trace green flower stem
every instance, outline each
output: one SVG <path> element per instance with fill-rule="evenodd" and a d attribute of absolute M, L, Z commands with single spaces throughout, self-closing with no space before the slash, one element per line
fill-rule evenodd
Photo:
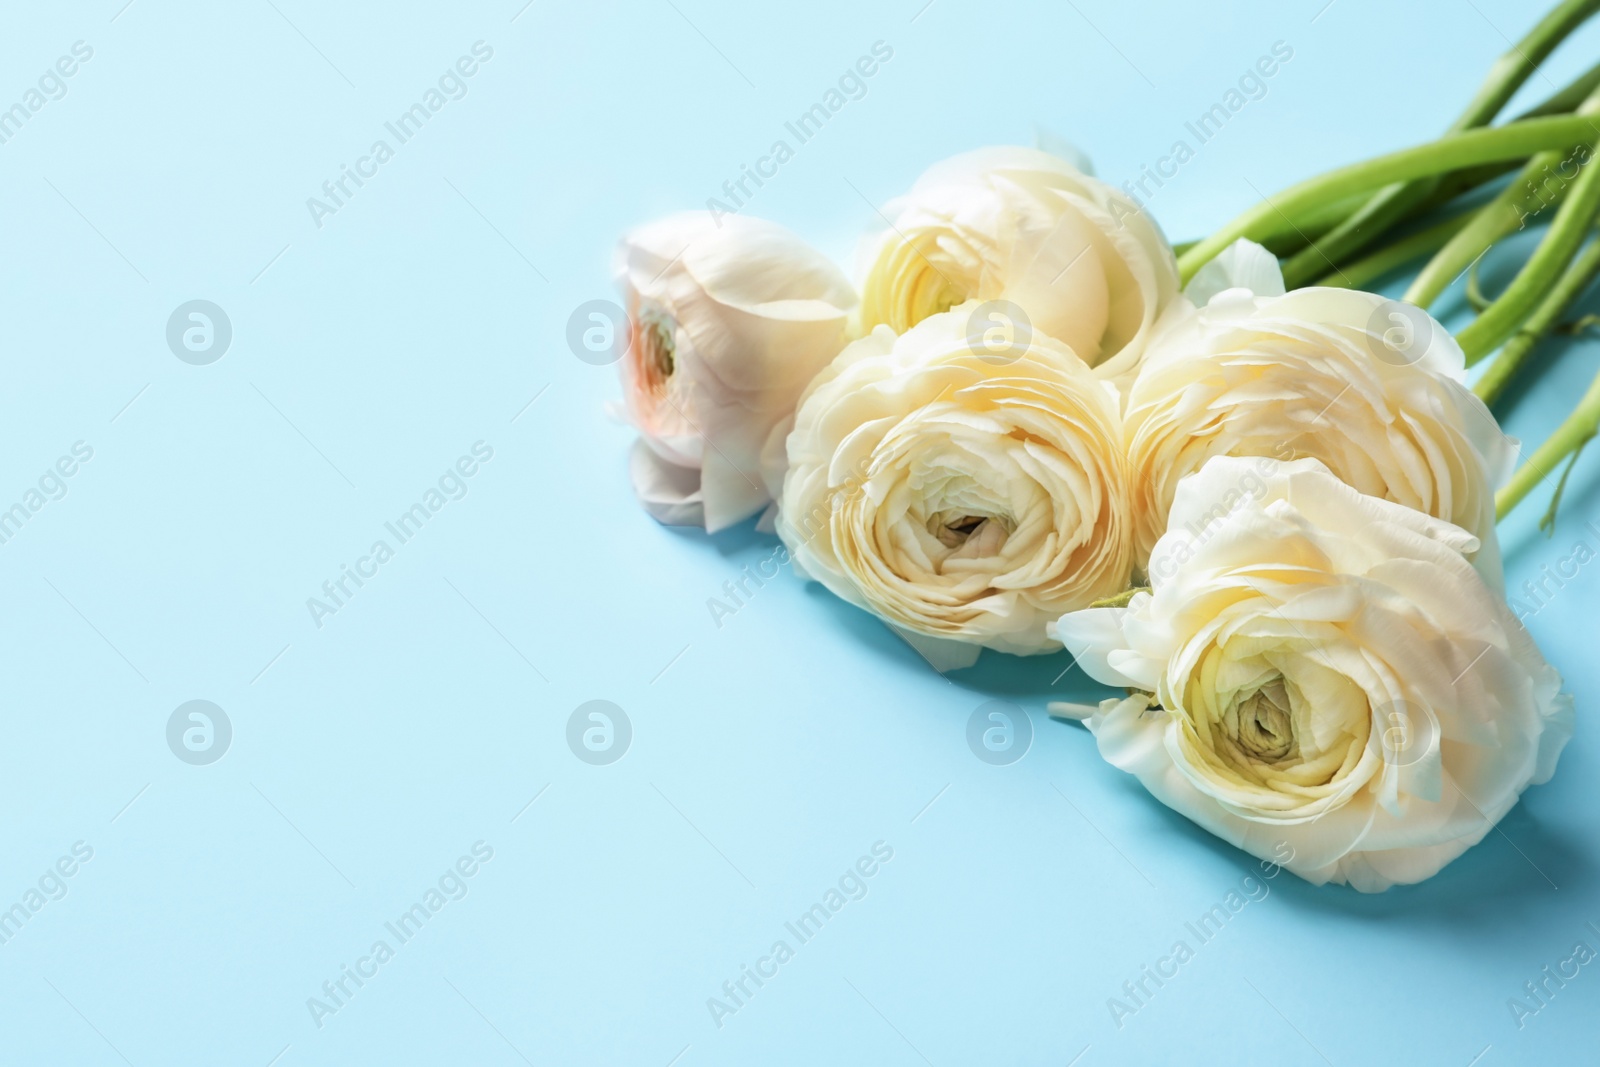
<path fill-rule="evenodd" d="M 1563 0 L 1520 40 L 1498 58 L 1467 108 L 1446 131 L 1447 136 L 1482 126 L 1491 121 L 1537 67 L 1569 33 L 1600 8 L 1600 0 Z M 1320 241 L 1291 258 L 1284 266 L 1286 284 L 1292 289 L 1323 272 L 1325 265 L 1353 254 L 1382 233 L 1428 196 L 1437 181 L 1426 175 L 1417 180 L 1387 186 Z"/>
<path fill-rule="evenodd" d="M 1341 224 L 1370 200 L 1372 194 L 1364 192 L 1322 206 L 1296 228 L 1286 224 L 1263 236 L 1259 242 L 1282 259 L 1306 248 Z M 1432 193 L 1398 220 L 1396 226 L 1419 220 L 1455 199 L 1503 176 L 1517 167 L 1517 161 L 1499 161 L 1454 171 L 1440 177 Z M 1519 115 L 1514 121 L 1570 113 L 1600 86 L 1600 62 L 1538 105 Z M 1176 251 L 1180 255 L 1196 242 L 1190 242 Z"/>
<path fill-rule="evenodd" d="M 1303 218 L 1291 223 L 1276 217 L 1274 226 L 1268 229 L 1258 242 L 1281 258 L 1294 254 L 1336 227 L 1366 200 L 1365 192 L 1320 204 Z"/>
<path fill-rule="evenodd" d="M 1319 286 L 1361 289 L 1394 271 L 1424 256 L 1431 255 L 1443 246 L 1475 217 L 1472 211 L 1461 212 L 1380 248 L 1353 263 L 1338 269 L 1314 283 Z"/>
<path fill-rule="evenodd" d="M 1594 240 L 1576 257 L 1517 332 L 1507 343 L 1472 390 L 1487 404 L 1494 404 L 1537 345 L 1600 272 L 1600 240 Z"/>
<path fill-rule="evenodd" d="M 1577 78 L 1541 103 L 1518 116 L 1515 121 L 1573 111 L 1600 86 L 1600 61 Z"/>
<path fill-rule="evenodd" d="M 1516 161 L 1501 161 L 1468 168 L 1441 176 L 1432 195 L 1403 220 L 1413 221 L 1460 196 L 1491 182 L 1517 168 Z M 1600 87 L 1600 63 L 1599 62 L 1549 98 L 1515 117 L 1512 122 L 1520 122 L 1530 119 L 1571 113 Z"/>
<path fill-rule="evenodd" d="M 1286 286 L 1291 289 L 1303 286 L 1319 271 L 1327 269 L 1329 263 L 1359 251 L 1410 213 L 1429 197 L 1435 187 L 1436 178 L 1429 176 L 1410 183 L 1387 186 L 1368 199 L 1365 204 L 1332 231 L 1285 262 L 1283 268 Z"/>
<path fill-rule="evenodd" d="M 1305 247 L 1338 225 L 1368 199 L 1368 193 L 1359 192 L 1350 196 L 1318 205 L 1301 218 L 1291 222 L 1275 216 L 1274 225 L 1265 228 L 1258 242 L 1278 257 L 1284 258 Z M 1508 164 L 1489 164 L 1482 167 L 1455 172 L 1467 183 L 1456 188 L 1457 195 L 1507 172 Z M 1190 241 L 1173 245 L 1175 254 L 1181 256 L 1199 241 Z"/>
<path fill-rule="evenodd" d="M 1530 215 L 1565 199 L 1566 187 L 1562 185 L 1547 202 L 1536 183 L 1537 178 L 1562 163 L 1569 150 L 1541 152 L 1532 157 L 1519 174 L 1491 201 L 1476 211 L 1470 222 L 1434 255 L 1413 280 L 1403 296 L 1404 300 L 1426 309 L 1464 272 L 1496 243 L 1522 228 Z"/>
<path fill-rule="evenodd" d="M 1543 238 L 1508 287 L 1470 324 L 1456 335 L 1470 367 L 1505 342 L 1534 310 L 1572 261 L 1600 210 L 1600 166 L 1591 165 L 1584 168 L 1575 179 Z M 1579 121 L 1589 122 L 1588 116 L 1573 116 Z"/>
<path fill-rule="evenodd" d="M 1567 36 L 1600 8 L 1600 0 L 1564 0 L 1552 9 L 1519 41 L 1498 57 L 1476 95 L 1450 129 L 1451 133 L 1482 125 L 1492 120 L 1538 66 Z"/>
<path fill-rule="evenodd" d="M 1565 458 L 1583 446 L 1600 428 L 1600 376 L 1597 376 L 1573 411 L 1551 436 L 1513 475 L 1510 482 L 1496 494 L 1496 517 L 1502 519 Z"/>
<path fill-rule="evenodd" d="M 1178 263 L 1185 283 L 1204 265 L 1239 238 L 1259 239 L 1260 235 L 1275 231 L 1284 220 L 1293 226 L 1320 206 L 1361 191 L 1492 162 L 1525 158 L 1541 151 L 1563 148 L 1593 138 L 1595 129 L 1586 115 L 1544 117 L 1497 128 L 1476 129 L 1344 167 L 1298 184 L 1242 213 L 1221 229 L 1187 251 Z M 1579 186 L 1591 174 L 1587 172 L 1577 181 Z M 1600 167 L 1589 169 L 1600 174 Z"/>
<path fill-rule="evenodd" d="M 1405 221 L 1413 221 L 1441 206 L 1518 168 L 1515 161 L 1502 161 L 1472 167 L 1441 176 L 1433 194 L 1406 217 Z M 1571 113 L 1600 87 L 1600 62 L 1538 105 L 1518 115 L 1513 121 L 1520 122 L 1530 119 Z"/>
<path fill-rule="evenodd" d="M 1532 157 L 1517 176 L 1429 261 L 1404 294 L 1403 299 L 1422 308 L 1428 308 L 1448 286 L 1496 243 L 1523 227 L 1528 216 L 1563 200 L 1571 183 L 1559 170 L 1566 164 L 1568 152 L 1561 150 L 1542 152 Z M 1600 89 L 1596 89 L 1578 107 L 1574 114 L 1590 116 L 1600 113 Z M 1547 200 L 1544 179 L 1554 171 L 1564 179 Z M 1580 165 L 1590 162 L 1585 158 Z"/>
<path fill-rule="evenodd" d="M 1294 223 L 1285 222 L 1281 217 L 1276 219 L 1276 226 L 1266 229 L 1258 242 L 1280 257 L 1302 248 L 1337 225 L 1365 200 L 1365 193 L 1359 194 L 1318 206 Z M 1198 239 L 1173 244 L 1174 254 L 1180 257 L 1197 244 Z M 1473 171 L 1463 171 L 1467 175 Z"/>

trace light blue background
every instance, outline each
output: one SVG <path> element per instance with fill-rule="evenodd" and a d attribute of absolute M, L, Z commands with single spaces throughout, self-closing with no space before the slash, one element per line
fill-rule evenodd
<path fill-rule="evenodd" d="M 573 358 L 563 336 L 573 308 L 609 293 L 610 246 L 629 224 L 703 204 L 880 39 L 895 56 L 750 204 L 846 261 L 880 205 L 942 155 L 1053 130 L 1081 144 L 1116 183 L 1152 163 L 1277 40 L 1295 55 L 1150 203 L 1175 240 L 1199 235 L 1265 194 L 1315 171 L 1436 135 L 1539 4 L 1508 0 L 1230 2 L 1226 5 L 842 0 L 764 7 L 711 0 L 357 5 L 99 0 L 10 13 L 0 44 L 0 106 L 11 104 L 80 39 L 94 56 L 0 151 L 0 507 L 11 504 L 80 439 L 95 455 L 0 552 L 2 908 L 81 839 L 95 855 L 0 951 L 0 1062 L 24 1064 L 711 1064 L 1530 1063 L 1592 1058 L 1600 969 L 1588 967 L 1519 1031 L 1506 1002 L 1581 940 L 1600 949 L 1599 759 L 1589 718 L 1600 689 L 1593 608 L 1600 565 L 1583 570 L 1529 625 L 1579 698 L 1578 730 L 1553 783 L 1534 790 L 1486 841 L 1429 883 L 1370 898 L 1279 877 L 1118 1031 L 1106 1003 L 1255 868 L 1254 860 L 1202 834 L 1102 763 L 1082 729 L 1046 720 L 1045 701 L 1096 696 L 1067 658 L 1005 659 L 942 679 L 881 625 L 784 573 L 717 629 L 705 602 L 775 544 L 746 528 L 715 538 L 658 527 L 635 506 L 624 476 L 629 432 L 603 416 L 616 375 Z M 495 51 L 467 87 L 319 230 L 304 203 L 480 39 Z M 494 459 L 334 617 L 313 626 L 306 603 L 480 439 Z M 719 1030 L 705 1005 L 878 840 L 895 851 L 868 886 Z M 320 1030 L 305 1004 L 480 839 L 495 857 Z M 1565 556 L 1600 509 L 1600 455 L 1579 464 L 1553 541 L 1534 531 L 1542 490 L 1503 528 L 1513 588 Z M 1582 342 L 1517 399 L 1511 429 L 1536 441 L 1587 383 L 1600 347 Z M 972 709 L 997 696 L 1030 709 L 1036 738 L 1019 764 L 986 766 L 964 741 Z M 590 767 L 566 747 L 567 716 L 591 698 L 625 707 L 635 735 L 620 763 Z M 191 367 L 166 348 L 167 316 L 196 297 L 224 307 L 235 335 L 221 362 Z M 220 763 L 190 767 L 166 747 L 167 717 L 191 698 L 222 705 L 235 735 Z M 1520 100 L 1540 98 L 1588 64 L 1600 37 L 1589 31 L 1548 62 Z"/>

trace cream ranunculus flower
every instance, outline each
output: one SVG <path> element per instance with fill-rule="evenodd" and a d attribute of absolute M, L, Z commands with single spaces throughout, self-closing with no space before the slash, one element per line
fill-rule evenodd
<path fill-rule="evenodd" d="M 1516 451 L 1483 403 L 1464 386 L 1464 356 L 1447 330 L 1418 309 L 1373 294 L 1345 289 L 1309 288 L 1284 294 L 1274 260 L 1246 243 L 1229 253 L 1260 252 L 1271 268 L 1255 267 L 1252 287 L 1190 293 L 1210 300 L 1199 309 L 1176 309 L 1152 340 L 1128 396 L 1124 422 L 1131 462 L 1137 557 L 1142 564 L 1163 532 L 1179 482 L 1214 456 L 1312 457 L 1360 492 L 1391 500 L 1464 527 L 1482 541 L 1483 571 L 1494 576 L 1500 564 L 1494 525 L 1493 488 L 1509 473 Z"/>
<path fill-rule="evenodd" d="M 930 316 L 970 300 L 1010 302 L 1025 315 L 1032 329 L 1062 341 L 1105 378 L 1130 372 L 1157 317 L 1179 294 L 1178 274 L 1172 251 L 1156 223 L 1124 194 L 1048 152 L 1015 147 L 995 147 L 971 152 L 942 162 L 924 173 L 907 195 L 887 206 L 891 227 L 865 245 L 861 255 L 862 323 L 867 329 L 883 323 L 900 333 Z"/>
<path fill-rule="evenodd" d="M 786 442 L 788 472 L 782 483 L 777 529 L 803 571 L 846 599 L 913 633 L 1024 654 L 1057 650 L 1044 631 L 1049 619 L 1125 588 L 1131 569 L 1126 480 L 1115 392 L 1065 346 L 1036 332 L 1001 358 L 968 340 L 970 307 L 932 316 L 899 336 L 883 325 L 848 347 L 807 389 Z"/>
<path fill-rule="evenodd" d="M 647 511 L 664 523 L 722 529 L 758 511 L 768 500 L 761 473 L 760 452 L 773 426 L 789 416 L 806 385 L 844 346 L 855 297 L 847 278 L 829 260 L 778 224 L 739 215 L 714 221 L 699 212 L 676 215 L 641 227 L 622 238 L 616 255 L 615 276 L 626 302 L 633 337 L 621 365 L 628 417 L 642 434 L 630 461 L 635 488 Z"/>
<path fill-rule="evenodd" d="M 1426 879 L 1483 837 L 1529 785 L 1548 780 L 1573 726 L 1572 699 L 1503 600 L 1463 557 L 1477 545 L 1469 532 L 1395 503 L 1360 494 L 1313 460 L 1214 458 L 1178 487 L 1167 532 L 1157 544 L 1153 586 L 1121 608 L 1095 608 L 1065 616 L 1052 628 L 1089 674 L 1103 683 L 1130 687 L 1133 696 L 1106 701 L 1086 720 L 1106 760 L 1140 780 L 1158 799 L 1220 837 L 1318 884 L 1333 880 L 1369 892 Z"/>

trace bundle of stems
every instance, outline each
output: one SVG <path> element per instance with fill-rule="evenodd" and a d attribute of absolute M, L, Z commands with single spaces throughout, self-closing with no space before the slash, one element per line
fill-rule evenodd
<path fill-rule="evenodd" d="M 1600 272 L 1600 168 L 1592 165 L 1600 151 L 1600 62 L 1540 104 L 1500 124 L 1492 125 L 1510 99 L 1562 41 L 1600 8 L 1600 0 L 1563 0 L 1497 60 L 1467 107 L 1438 140 L 1320 174 L 1264 200 L 1204 239 L 1182 247 L 1178 265 L 1184 281 L 1236 240 L 1247 237 L 1279 256 L 1287 286 L 1365 287 L 1421 263 L 1402 299 L 1426 310 L 1463 275 L 1475 316 L 1455 334 L 1470 367 L 1493 356 L 1473 390 L 1493 406 L 1544 340 L 1571 329 L 1563 321 Z M 1566 461 L 1542 525 L 1550 531 L 1570 466 L 1600 428 L 1599 375 L 1569 415 L 1522 464 L 1495 499 L 1501 519 Z M 1541 228 L 1538 241 L 1507 286 L 1490 299 L 1481 294 L 1476 268 L 1485 254 L 1532 224 Z"/>

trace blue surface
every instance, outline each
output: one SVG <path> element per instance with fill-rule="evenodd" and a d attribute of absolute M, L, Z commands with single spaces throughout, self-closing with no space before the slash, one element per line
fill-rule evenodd
<path fill-rule="evenodd" d="M 1578 696 L 1579 726 L 1553 783 L 1534 790 L 1484 843 L 1427 884 L 1369 898 L 1280 876 L 1203 946 L 1185 928 L 1257 869 L 1098 761 L 1082 729 L 1046 720 L 1045 700 L 1096 695 L 1066 657 L 985 661 L 946 680 L 872 619 L 783 574 L 716 627 L 705 602 L 775 544 L 745 527 L 714 539 L 658 527 L 635 506 L 624 477 L 629 432 L 602 416 L 615 373 L 574 359 L 563 338 L 571 309 L 609 293 L 609 249 L 630 223 L 704 203 L 880 39 L 895 55 L 750 204 L 846 260 L 880 205 L 940 156 L 1049 129 L 1079 142 L 1114 182 L 1138 176 L 1280 39 L 1295 55 L 1150 201 L 1174 239 L 1195 236 L 1299 176 L 1436 134 L 1539 5 L 1513 0 L 1189 4 L 840 2 L 760 8 L 711 0 L 355 5 L 98 0 L 12 11 L 0 40 L 0 106 L 19 99 L 80 40 L 94 52 L 1 148 L 0 507 L 19 500 L 80 440 L 94 453 L 0 550 L 4 673 L 0 908 L 53 893 L 0 948 L 0 1062 L 23 1064 L 705 1064 L 1534 1063 L 1592 1059 L 1600 973 L 1586 966 L 1519 1029 L 1506 1002 L 1584 943 L 1600 949 L 1600 763 L 1589 718 L 1600 689 L 1593 614 L 1600 563 L 1582 568 L 1529 623 Z M 493 56 L 319 228 L 306 204 L 481 40 Z M 1579 464 L 1553 541 L 1533 529 L 1542 491 L 1504 527 L 1513 589 L 1563 560 L 1600 510 L 1600 451 Z M 1600 346 L 1582 341 L 1518 398 L 1511 429 L 1536 440 L 1593 375 Z M 1021 762 L 992 767 L 964 739 L 973 709 L 997 697 L 1029 709 L 1035 738 Z M 625 708 L 633 738 L 621 761 L 591 766 L 568 748 L 568 717 L 591 699 Z M 191 366 L 167 347 L 168 317 L 196 298 L 224 308 L 233 336 L 220 361 Z M 222 707 L 233 735 L 220 761 L 191 766 L 168 749 L 168 719 L 191 699 Z M 493 453 L 417 534 L 402 545 L 385 531 L 480 442 Z M 785 930 L 878 844 L 891 858 L 804 944 Z M 1195 953 L 1119 1030 L 1106 1003 L 1183 938 Z M 319 628 L 305 603 L 382 538 L 395 553 Z M 719 1027 L 706 1003 L 782 939 L 794 954 Z M 1547 64 L 1521 99 L 1540 98 L 1590 62 L 1600 35 L 1587 31 Z M 386 927 L 442 885 L 437 910 L 403 942 Z M 322 992 L 349 965 L 373 975 L 334 1002 Z"/>

